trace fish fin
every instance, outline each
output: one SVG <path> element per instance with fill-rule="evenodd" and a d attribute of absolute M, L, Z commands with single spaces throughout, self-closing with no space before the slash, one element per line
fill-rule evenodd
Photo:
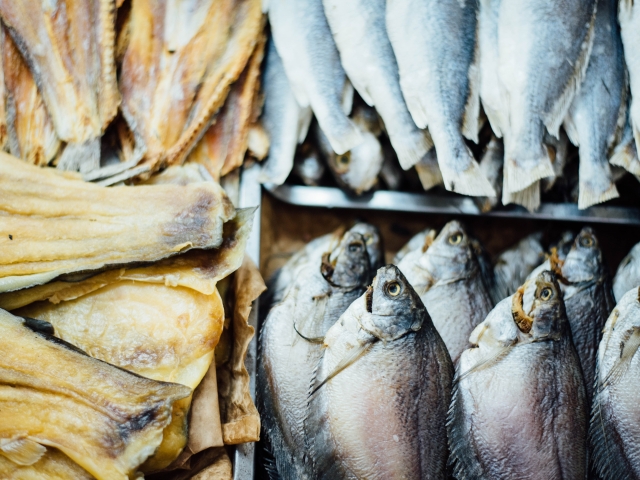
<path fill-rule="evenodd" d="M 397 154 L 398 160 L 403 170 L 407 170 L 413 166 L 417 165 L 429 151 L 433 149 L 433 142 L 428 130 L 421 130 L 422 135 L 417 140 L 415 135 L 406 135 L 403 137 L 394 136 L 391 141 L 393 147 Z"/>
<path fill-rule="evenodd" d="M 454 379 L 453 383 L 456 385 L 471 374 L 481 369 L 491 366 L 495 362 L 511 351 L 515 347 L 512 345 L 509 345 L 496 349 L 496 351 L 488 355 L 483 358 L 472 367 L 464 372 L 459 372 Z"/>
<path fill-rule="evenodd" d="M 480 56 L 479 49 L 479 44 L 476 40 L 474 55 L 474 59 L 468 70 L 468 79 L 469 91 L 465 107 L 461 131 L 464 137 L 472 141 L 477 144 L 480 127 L 481 118 L 480 113 L 480 71 L 479 60 Z M 476 39 L 478 35 L 478 22 L 476 22 Z"/>
<path fill-rule="evenodd" d="M 342 101 L 341 103 L 343 111 L 346 115 L 350 115 L 353 107 L 354 91 L 354 86 L 347 77 L 344 84 L 342 94 Z"/>
<path fill-rule="evenodd" d="M 579 190 L 578 208 L 581 210 L 600 203 L 619 197 L 619 193 L 615 184 L 611 179 L 609 174 L 609 184 L 607 188 L 603 190 L 594 187 L 593 185 L 586 182 L 580 181 Z"/>
<path fill-rule="evenodd" d="M 35 464 L 42 456 L 46 451 L 46 447 L 28 438 L 19 438 L 17 439 L 9 439 L 0 442 L 0 453 L 17 465 L 27 466 Z"/>
<path fill-rule="evenodd" d="M 87 173 L 100 168 L 100 155 L 101 145 L 100 138 L 94 138 L 82 143 L 70 143 L 66 145 L 58 161 L 57 168 L 62 170 L 79 171 L 83 173 Z"/>
<path fill-rule="evenodd" d="M 497 138 L 503 138 L 503 132 L 500 126 L 504 123 L 501 117 L 500 113 L 482 104 L 483 105 L 483 109 L 488 120 L 492 130 L 494 134 Z"/>
<path fill-rule="evenodd" d="M 579 147 L 580 143 L 579 139 L 579 135 L 572 116 L 569 113 L 564 120 L 563 125 L 566 133 L 570 141 L 574 146 Z"/>
<path fill-rule="evenodd" d="M 484 196 L 495 197 L 496 193 L 488 180 L 482 172 L 469 149 L 465 146 L 460 155 L 467 158 L 454 159 L 454 163 L 462 163 L 467 164 L 466 169 L 461 171 L 450 167 L 446 159 L 442 159 L 439 155 L 438 160 L 444 183 L 446 189 L 460 194 L 472 196 Z"/>
<path fill-rule="evenodd" d="M 616 361 L 610 371 L 599 386 L 599 391 L 607 387 L 608 385 L 617 383 L 622 375 L 625 373 L 633 357 L 640 346 L 640 327 L 632 327 L 628 333 L 629 335 L 621 346 L 620 356 Z"/>
<path fill-rule="evenodd" d="M 593 11 L 588 30 L 587 35 L 583 43 L 582 49 L 578 58 L 574 65 L 574 73 L 565 87 L 563 92 L 556 101 L 549 112 L 544 118 L 544 123 L 550 133 L 556 137 L 559 135 L 559 129 L 563 122 L 574 98 L 581 85 L 586 73 L 593 45 L 597 2 L 594 3 Z"/>
<path fill-rule="evenodd" d="M 294 315 L 294 318 L 299 318 L 300 322 L 293 321 L 292 324 L 294 329 L 298 336 L 294 341 L 294 345 L 298 341 L 298 337 L 312 343 L 323 343 L 324 339 L 324 334 L 320 335 L 310 327 L 316 327 L 323 324 L 322 323 L 328 303 L 328 295 L 321 295 L 313 298 L 313 306 L 311 315 L 307 314 L 298 314 Z"/>
<path fill-rule="evenodd" d="M 431 148 L 415 166 L 416 171 L 418 175 L 423 188 L 426 191 L 443 183 L 442 175 L 438 163 L 435 148 Z"/>
<path fill-rule="evenodd" d="M 555 176 L 555 173 L 548 148 L 543 144 L 539 144 L 540 151 L 531 155 L 531 150 L 523 152 L 529 157 L 525 163 L 536 165 L 532 168 L 524 168 L 522 165 L 523 155 L 517 154 L 515 155 L 507 149 L 505 152 L 505 158 L 503 174 L 503 191 L 513 193 L 521 191 L 537 183 L 540 179 Z"/>
<path fill-rule="evenodd" d="M 504 206 L 512 203 L 524 206 L 529 212 L 535 212 L 539 207 L 541 202 L 540 197 L 540 182 L 536 180 L 536 182 L 520 191 L 514 192 L 510 192 L 503 188 L 502 202 Z"/>
<path fill-rule="evenodd" d="M 618 166 L 623 168 L 630 173 L 637 176 L 640 175 L 640 160 L 638 159 L 637 150 L 633 137 L 627 139 L 615 147 L 613 154 L 608 162 L 612 165 Z"/>
<path fill-rule="evenodd" d="M 298 129 L 297 140 L 299 144 L 303 143 L 308 133 L 311 122 L 313 118 L 313 113 L 310 107 L 306 107 L 300 109 L 298 121 Z"/>

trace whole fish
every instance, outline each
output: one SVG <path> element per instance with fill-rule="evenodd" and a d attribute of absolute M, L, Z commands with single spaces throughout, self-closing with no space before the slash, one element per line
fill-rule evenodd
<path fill-rule="evenodd" d="M 597 383 L 592 408 L 589 434 L 592 451 L 593 464 L 600 478 L 604 480 L 634 480 L 640 478 L 640 453 L 637 448 L 637 440 L 640 433 L 640 411 L 637 395 L 640 375 L 640 355 L 637 354 L 640 343 L 640 308 L 638 287 L 634 287 L 624 294 L 605 324 L 602 341 L 599 346 L 596 377 Z"/>
<path fill-rule="evenodd" d="M 320 343 L 327 331 L 354 300 L 364 292 L 372 277 L 365 241 L 361 234 L 349 231 L 331 255 L 326 254 L 321 262 L 310 263 L 300 270 L 282 302 L 278 304 L 269 312 L 260 334 L 261 361 L 258 370 L 258 401 L 263 427 L 278 478 L 289 479 L 309 479 L 309 464 L 304 445 L 303 424 L 306 408 L 309 383 L 322 351 Z"/>
<path fill-rule="evenodd" d="M 400 165 L 406 170 L 417 163 L 433 145 L 428 132 L 417 128 L 406 106 L 399 83 L 398 66 L 387 34 L 385 22 L 385 8 L 386 0 L 323 0 L 324 10 L 339 51 L 342 63 L 349 78 L 355 89 L 369 106 L 374 106 L 383 120 L 392 145 L 397 153 Z"/>
<path fill-rule="evenodd" d="M 618 16 L 621 30 L 621 36 L 624 47 L 624 56 L 629 76 L 631 95 L 631 100 L 629 118 L 629 122 L 635 139 L 636 149 L 640 151 L 640 54 L 637 47 L 640 43 L 640 5 L 637 1 L 631 0 L 620 0 Z"/>
<path fill-rule="evenodd" d="M 269 154 L 262 168 L 260 180 L 265 183 L 280 185 L 285 181 L 294 165 L 294 160 L 297 144 L 302 142 L 306 136 L 312 116 L 311 107 L 301 107 L 295 99 L 273 39 L 271 39 L 268 44 L 262 83 L 265 97 L 262 118 L 262 123 L 270 139 Z"/>
<path fill-rule="evenodd" d="M 449 404 L 453 368 L 445 346 L 419 297 L 397 267 L 389 265 L 379 269 L 372 285 L 363 296 L 355 300 L 347 310 L 327 333 L 324 343 L 323 354 L 312 382 L 305 427 L 309 453 L 313 461 L 313 479 L 365 478 L 370 479 L 446 479 L 446 411 Z"/>
<path fill-rule="evenodd" d="M 619 265 L 613 281 L 613 291 L 616 302 L 619 302 L 624 294 L 629 290 L 640 286 L 640 243 L 638 243 L 629 252 Z"/>
<path fill-rule="evenodd" d="M 456 0 L 387 0 L 386 21 L 389 37 L 398 62 L 401 88 L 409 110 L 417 126 L 421 128 L 428 128 L 436 148 L 438 161 L 445 186 L 450 191 L 473 196 L 495 196 L 495 192 L 480 170 L 471 152 L 465 143 L 463 135 L 477 142 L 479 109 L 477 68 L 474 64 L 477 4 L 477 0 L 462 1 Z"/>
<path fill-rule="evenodd" d="M 302 144 L 300 153 L 295 157 L 293 168 L 293 173 L 302 180 L 303 183 L 308 186 L 318 186 L 326 170 L 325 164 L 318 150 L 311 144 Z"/>
<path fill-rule="evenodd" d="M 450 221 L 433 241 L 404 256 L 398 266 L 423 301 L 436 328 L 443 339 L 454 363 L 468 345 L 469 334 L 486 316 L 494 305 L 490 295 L 491 288 L 488 284 L 477 241 L 471 238 L 458 221 Z"/>
<path fill-rule="evenodd" d="M 323 130 L 316 124 L 314 128 L 319 147 L 326 160 L 329 169 L 336 181 L 341 187 L 349 189 L 359 195 L 369 190 L 375 186 L 384 161 L 384 153 L 378 137 L 381 131 L 376 113 L 372 108 L 360 106 L 354 109 L 352 120 L 360 131 L 362 142 L 343 154 L 336 154 Z"/>
<path fill-rule="evenodd" d="M 506 96 L 502 106 L 507 109 L 500 117 L 509 119 L 508 127 L 503 130 L 505 142 L 505 157 L 503 191 L 503 203 L 516 202 L 534 211 L 539 205 L 540 196 L 538 180 L 555 175 L 551 155 L 543 140 L 547 131 L 558 138 L 559 129 L 585 73 L 591 50 L 594 26 L 595 0 L 570 0 L 563 2 L 552 0 L 501 0 L 498 18 L 499 70 L 499 79 Z"/>
<path fill-rule="evenodd" d="M 576 238 L 572 247 L 560 268 L 561 274 L 561 288 L 563 293 L 567 317 L 571 328 L 573 342 L 579 356 L 585 380 L 585 386 L 589 401 L 592 396 L 596 363 L 596 354 L 601 337 L 602 328 L 615 305 L 611 281 L 596 237 L 591 228 L 585 227 Z"/>
<path fill-rule="evenodd" d="M 578 355 L 573 346 L 559 286 L 553 273 L 545 270 L 533 280 L 526 283 L 516 294 L 501 301 L 472 333 L 470 340 L 474 347 L 463 352 L 457 369 L 448 421 L 450 448 L 455 477 L 461 479 L 585 479 L 587 463 L 586 448 L 588 411 Z"/>
<path fill-rule="evenodd" d="M 524 238 L 514 246 L 500 254 L 495 263 L 494 270 L 496 289 L 494 301 L 499 301 L 515 293 L 519 287 L 524 283 L 530 273 L 545 260 L 545 253 L 541 243 L 542 237 L 542 232 L 536 232 Z"/>
<path fill-rule="evenodd" d="M 624 125 L 626 110 L 627 81 L 624 66 L 623 49 L 617 22 L 617 0 L 598 0 L 594 31 L 593 47 L 584 80 L 573 101 L 564 124 L 572 143 L 580 148 L 579 187 L 578 208 L 583 209 L 619 196 L 612 175 L 608 160 L 610 149 L 615 145 Z"/>
<path fill-rule="evenodd" d="M 361 134 L 347 116 L 349 112 L 353 94 L 340 61 L 339 55 L 323 10 L 322 0 L 264 0 L 263 11 L 268 11 L 272 35 L 294 95 L 299 105 L 303 107 L 311 107 L 321 127 L 336 154 L 343 154 L 362 142 Z"/>
<path fill-rule="evenodd" d="M 498 204 L 502 189 L 502 179 L 504 156 L 504 149 L 503 142 L 493 135 L 487 146 L 480 162 L 480 169 L 491 184 L 496 192 L 496 197 L 478 197 L 477 202 L 482 212 L 487 212 L 491 210 Z"/>

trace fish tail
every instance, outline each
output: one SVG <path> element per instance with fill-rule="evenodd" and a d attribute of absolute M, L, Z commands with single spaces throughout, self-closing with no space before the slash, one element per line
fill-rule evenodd
<path fill-rule="evenodd" d="M 485 176 L 472 154 L 460 136 L 460 145 L 455 148 L 446 148 L 449 146 L 445 144 L 444 153 L 442 149 L 437 152 L 440 169 L 444 183 L 446 189 L 460 194 L 471 196 L 484 196 L 495 197 L 496 193 L 491 184 Z"/>
<path fill-rule="evenodd" d="M 425 129 L 419 132 L 412 132 L 408 135 L 396 135 L 390 136 L 391 143 L 398 157 L 398 160 L 403 170 L 407 170 L 418 164 L 433 147 L 433 142 L 430 135 Z"/>
<path fill-rule="evenodd" d="M 548 148 L 540 142 L 536 148 L 529 145 L 513 148 L 507 148 L 504 164 L 503 183 L 503 188 L 505 192 L 514 193 L 521 191 L 538 182 L 540 179 L 555 176 L 550 154 Z"/>
<path fill-rule="evenodd" d="M 314 110 L 319 124 L 335 153 L 339 155 L 346 153 L 358 145 L 363 141 L 363 137 L 360 131 L 350 119 L 340 111 L 330 113 L 323 108 L 319 111 L 315 107 Z"/>
<path fill-rule="evenodd" d="M 540 207 L 540 185 L 539 181 L 535 181 L 533 184 L 520 191 L 514 192 L 510 192 L 503 188 L 502 204 L 506 205 L 512 203 L 522 205 L 530 212 L 534 212 Z"/>
<path fill-rule="evenodd" d="M 610 182 L 608 187 L 604 190 L 596 188 L 592 184 L 585 182 L 580 182 L 579 191 L 578 208 L 582 210 L 594 205 L 619 197 L 619 193 L 614 182 Z"/>
<path fill-rule="evenodd" d="M 425 191 L 443 183 L 442 173 L 439 168 L 435 149 L 431 148 L 415 166 L 416 172 L 417 172 L 421 183 Z"/>
<path fill-rule="evenodd" d="M 609 161 L 610 165 L 618 166 L 637 176 L 640 175 L 640 161 L 637 155 L 637 150 L 632 137 L 629 140 L 620 144 L 615 148 L 612 156 Z"/>
<path fill-rule="evenodd" d="M 580 148 L 579 185 L 579 190 L 578 209 L 584 209 L 611 199 L 620 197 L 613 179 L 610 166 L 606 160 L 602 161 L 602 156 L 599 155 L 597 151 L 584 151 L 588 146 L 588 141 L 586 146 Z"/>
<path fill-rule="evenodd" d="M 81 143 L 70 143 L 66 145 L 58 161 L 57 168 L 62 170 L 75 171 L 79 171 L 83 173 L 87 173 L 96 170 L 100 167 L 100 154 L 101 148 L 100 138 L 98 137 Z"/>

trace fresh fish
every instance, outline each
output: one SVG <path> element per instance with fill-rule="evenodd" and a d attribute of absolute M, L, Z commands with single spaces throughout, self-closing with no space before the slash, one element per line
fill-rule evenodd
<path fill-rule="evenodd" d="M 363 141 L 353 148 L 343 154 L 336 154 L 327 137 L 321 129 L 319 124 L 315 124 L 315 131 L 320 149 L 326 159 L 328 167 L 338 184 L 354 192 L 359 195 L 373 188 L 378 183 L 378 177 L 384 161 L 384 154 L 378 137 L 380 129 L 377 117 L 374 110 L 364 106 L 360 106 L 354 109 L 353 121 L 359 130 Z"/>
<path fill-rule="evenodd" d="M 385 22 L 385 0 L 323 0 L 324 10 L 346 72 L 355 89 L 369 106 L 375 107 L 384 122 L 391 143 L 398 156 L 399 164 L 406 170 L 415 165 L 433 146 L 431 139 L 427 131 L 418 129 L 406 106 L 399 83 L 398 66 L 387 34 Z"/>
<path fill-rule="evenodd" d="M 431 244 L 437 235 L 437 231 L 428 227 L 427 229 L 421 231 L 416 234 L 398 251 L 394 257 L 393 262 L 394 265 L 398 265 L 403 258 L 410 252 L 416 252 L 412 255 L 420 256 L 419 249 L 422 249 L 423 254 Z"/>
<path fill-rule="evenodd" d="M 553 273 L 545 271 L 533 280 L 526 283 L 516 294 L 501 301 L 472 333 L 470 341 L 474 346 L 463 353 L 457 368 L 448 420 L 450 448 L 455 477 L 461 479 L 585 479 L 587 463 L 586 447 L 588 411 L 578 355 L 573 346 L 559 286 Z"/>
<path fill-rule="evenodd" d="M 307 401 L 307 393 L 312 375 L 322 352 L 321 340 L 350 304 L 364 292 L 372 276 L 365 240 L 361 234 L 347 231 L 338 247 L 330 254 L 325 254 L 321 262 L 309 263 L 299 270 L 283 301 L 272 308 L 263 325 L 260 335 L 261 361 L 258 371 L 259 408 L 267 443 L 273 456 L 278 478 L 289 479 L 301 479 L 310 478 L 308 457 L 304 447 L 303 423 Z"/>
<path fill-rule="evenodd" d="M 325 164 L 318 151 L 313 144 L 303 144 L 299 153 L 296 157 L 293 168 L 293 173 L 302 180 L 305 185 L 310 186 L 318 186 L 326 170 Z"/>
<path fill-rule="evenodd" d="M 322 0 L 264 0 L 262 9 L 268 12 L 272 35 L 294 95 L 299 105 L 303 107 L 311 107 L 321 127 L 336 154 L 344 154 L 362 142 L 362 138 L 357 128 L 346 116 L 350 113 L 352 98 L 352 87 L 348 82 L 323 9 Z"/>
<path fill-rule="evenodd" d="M 637 354 L 640 343 L 640 308 L 638 287 L 634 287 L 624 294 L 606 322 L 602 340 L 599 345 L 596 378 L 597 382 L 591 414 L 590 437 L 594 469 L 602 480 L 634 480 L 640 478 L 640 454 L 637 448 L 637 440 L 640 434 L 640 410 L 637 397 L 640 368 L 640 355 Z"/>
<path fill-rule="evenodd" d="M 618 16 L 621 30 L 621 36 L 624 47 L 624 56 L 629 76 L 631 95 L 631 100 L 629 116 L 629 121 L 635 141 L 637 151 L 640 151 L 640 53 L 637 47 L 640 43 L 640 5 L 637 1 L 631 0 L 620 0 Z"/>
<path fill-rule="evenodd" d="M 446 413 L 450 400 L 450 391 L 453 369 L 449 355 L 420 298 L 396 266 L 386 266 L 379 269 L 372 285 L 363 296 L 356 300 L 327 333 L 324 343 L 323 354 L 312 382 L 305 428 L 309 453 L 313 462 L 313 479 L 365 478 L 370 479 L 446 479 Z"/>
<path fill-rule="evenodd" d="M 495 192 L 480 170 L 471 152 L 465 143 L 463 135 L 477 142 L 479 109 L 477 66 L 473 64 L 475 55 L 477 0 L 462 1 L 456 0 L 388 0 L 386 15 L 387 30 L 397 59 L 400 73 L 400 84 L 409 110 L 417 126 L 421 128 L 428 128 L 436 148 L 438 161 L 446 189 L 459 193 L 476 196 L 495 196 Z"/>
<path fill-rule="evenodd" d="M 117 86 L 114 52 L 115 44 L 115 5 L 113 0 L 102 0 L 90 2 L 74 0 L 43 2 L 39 0 L 26 0 L 18 2 L 11 0 L 1 0 L 0 5 L 0 16 L 30 68 L 59 138 L 67 144 L 58 162 L 58 168 L 87 172 L 100 168 L 100 138 L 117 112 L 120 100 L 120 95 Z"/>
<path fill-rule="evenodd" d="M 570 0 L 563 2 L 548 0 L 501 0 L 498 19 L 499 67 L 498 71 L 500 83 L 505 95 L 501 105 L 507 111 L 501 113 L 501 118 L 509 118 L 509 124 L 503 131 L 505 142 L 505 159 L 503 189 L 503 203 L 518 202 L 533 211 L 540 203 L 539 179 L 555 175 L 550 152 L 544 143 L 545 132 L 558 137 L 561 124 L 584 77 L 592 46 L 596 0 Z"/>
<path fill-rule="evenodd" d="M 491 210 L 498 204 L 502 190 L 502 180 L 504 156 L 504 149 L 503 142 L 493 135 L 487 146 L 480 162 L 480 169 L 488 180 L 496 192 L 496 196 L 492 197 L 478 197 L 477 201 L 482 212 L 487 212 Z"/>
<path fill-rule="evenodd" d="M 620 142 L 614 149 L 610 161 L 612 165 L 621 167 L 630 173 L 636 176 L 640 176 L 640 161 L 632 127 L 630 118 L 627 118 Z"/>
<path fill-rule="evenodd" d="M 638 243 L 629 252 L 619 265 L 613 281 L 613 289 L 615 300 L 619 303 L 624 294 L 632 288 L 640 287 L 640 243 Z"/>
<path fill-rule="evenodd" d="M 598 0 L 594 31 L 593 48 L 583 83 L 573 101 L 564 124 L 572 143 L 580 148 L 579 189 L 578 208 L 583 209 L 619 196 L 612 175 L 608 159 L 611 148 L 616 144 L 624 125 L 626 110 L 627 83 L 625 74 L 623 49 L 617 22 L 617 0 Z"/>
<path fill-rule="evenodd" d="M 490 293 L 492 287 L 488 284 L 479 246 L 476 240 L 471 238 L 457 220 L 447 223 L 436 238 L 404 256 L 398 266 L 419 295 L 429 312 L 434 324 L 444 341 L 454 363 L 468 344 L 469 334 L 486 316 L 494 306 Z M 452 304 L 456 306 L 454 314 L 452 310 Z"/>
<path fill-rule="evenodd" d="M 496 302 L 516 293 L 517 290 L 525 281 L 534 268 L 541 264 L 545 259 L 545 253 L 541 243 L 542 237 L 542 232 L 536 232 L 524 238 L 513 247 L 501 253 L 495 263 L 494 270 L 496 289 L 494 301 Z"/>
<path fill-rule="evenodd" d="M 301 107 L 295 99 L 273 40 L 271 39 L 268 44 L 262 83 L 265 97 L 265 101 L 262 115 L 262 123 L 270 139 L 269 155 L 262 168 L 261 177 L 261 182 L 282 185 L 293 168 L 296 148 L 297 144 L 302 142 L 306 136 L 312 117 L 311 107 Z"/>

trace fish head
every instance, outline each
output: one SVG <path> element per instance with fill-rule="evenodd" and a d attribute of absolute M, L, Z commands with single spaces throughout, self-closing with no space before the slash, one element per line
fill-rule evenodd
<path fill-rule="evenodd" d="M 393 341 L 409 333 L 420 330 L 428 317 L 427 311 L 419 296 L 399 269 L 393 265 L 388 265 L 378 269 L 376 276 L 365 294 L 366 308 L 369 315 L 362 318 L 362 327 L 375 337 L 383 341 Z"/>
<path fill-rule="evenodd" d="M 349 231 L 361 234 L 365 241 L 367 252 L 368 253 L 371 267 L 371 272 L 375 272 L 383 265 L 384 259 L 384 251 L 382 237 L 379 230 L 376 226 L 362 222 L 357 222 Z"/>
<path fill-rule="evenodd" d="M 379 141 L 376 136 L 369 132 L 365 131 L 361 132 L 363 140 L 361 143 L 349 151 L 341 155 L 329 155 L 328 160 L 328 166 L 338 183 L 359 195 L 371 189 L 377 184 L 378 178 L 384 159 L 382 148 Z"/>
<path fill-rule="evenodd" d="M 437 237 L 429 245 L 425 244 L 424 253 L 419 260 L 419 266 L 428 271 L 434 282 L 440 282 L 453 281 L 467 277 L 479 265 L 475 256 L 476 245 L 473 239 L 469 236 L 460 222 L 454 220 L 446 224 Z"/>
<path fill-rule="evenodd" d="M 317 186 L 324 174 L 326 169 L 325 164 L 322 160 L 318 151 L 306 143 L 301 150 L 300 156 L 296 158 L 294 166 L 294 171 L 307 186 Z"/>
<path fill-rule="evenodd" d="M 364 286 L 370 281 L 371 273 L 370 262 L 365 239 L 362 234 L 355 232 L 349 231 L 346 232 L 337 248 L 329 254 L 324 255 L 321 267 L 321 272 L 324 278 L 332 285 L 341 288 L 351 289 Z"/>
<path fill-rule="evenodd" d="M 602 254 L 598 241 L 593 231 L 590 227 L 585 227 L 576 237 L 570 250 L 566 257 L 562 266 L 562 275 L 568 282 L 573 283 L 586 282 L 600 279 L 605 273 Z"/>
<path fill-rule="evenodd" d="M 512 297 L 512 312 L 513 320 L 524 337 L 532 340 L 557 339 L 562 335 L 567 324 L 566 315 L 562 293 L 555 272 L 545 270 L 519 288 L 517 292 Z"/>

